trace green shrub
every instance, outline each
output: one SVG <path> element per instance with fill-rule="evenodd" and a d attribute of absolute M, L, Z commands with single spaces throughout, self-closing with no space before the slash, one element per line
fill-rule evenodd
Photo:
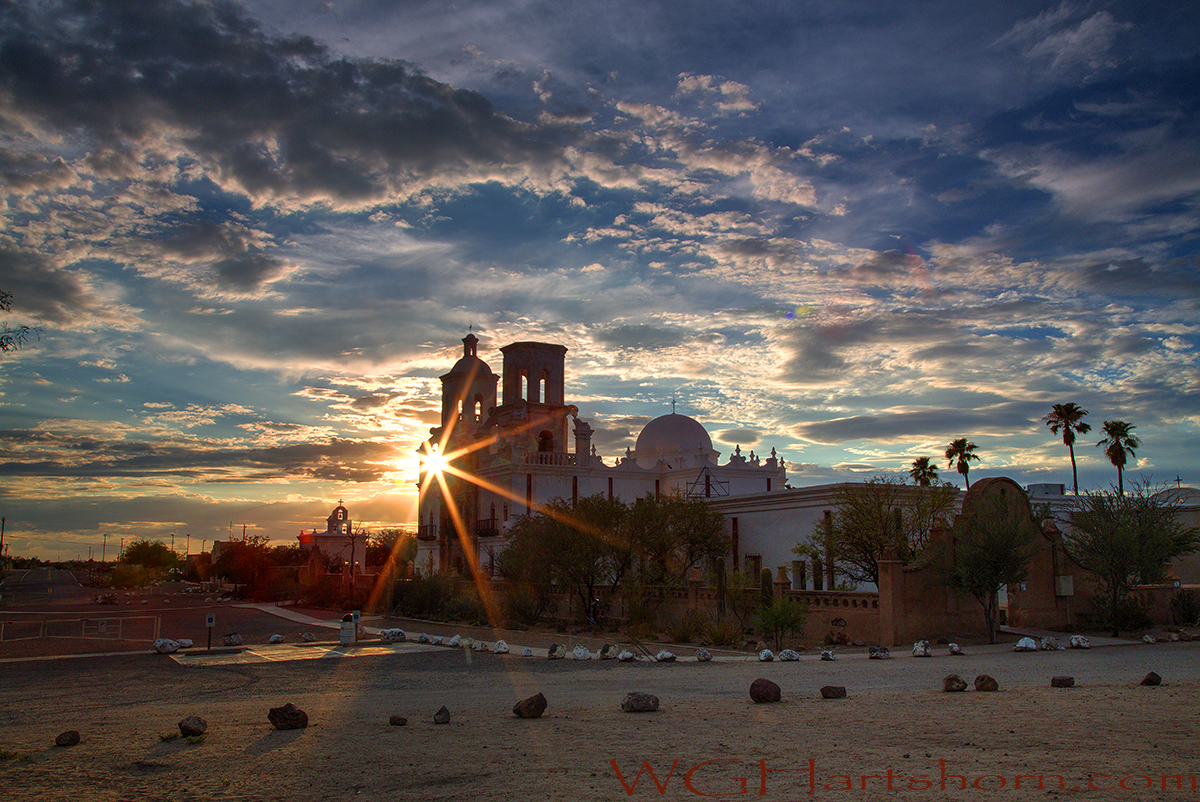
<path fill-rule="evenodd" d="M 428 577 L 418 576 L 397 581 L 394 593 L 395 611 L 405 616 L 428 619 L 436 618 L 444 615 L 447 602 L 453 595 L 453 581 L 449 576 L 435 575 Z"/>
<path fill-rule="evenodd" d="M 699 639 L 704 632 L 709 618 L 699 610 L 688 610 L 681 618 L 664 626 L 663 631 L 668 640 L 674 643 L 690 643 Z"/>
<path fill-rule="evenodd" d="M 118 563 L 109 574 L 110 586 L 118 588 L 138 588 L 146 586 L 149 580 L 149 571 L 141 565 Z"/>
<path fill-rule="evenodd" d="M 730 618 L 714 618 L 706 621 L 703 634 L 703 644 L 715 647 L 736 647 L 742 643 L 743 635 L 743 628 L 739 621 Z"/>
<path fill-rule="evenodd" d="M 476 596 L 453 596 L 445 603 L 444 614 L 450 621 L 461 621 L 471 624 L 487 624 L 488 618 L 485 607 Z"/>
<path fill-rule="evenodd" d="M 1200 594 L 1193 589 L 1184 589 L 1174 595 L 1170 602 L 1169 607 L 1174 623 L 1183 626 L 1196 626 L 1200 621 Z"/>
<path fill-rule="evenodd" d="M 783 638 L 789 633 L 802 636 L 808 611 L 808 605 L 791 599 L 785 599 L 777 604 L 763 607 L 759 613 L 760 625 L 764 635 L 769 636 L 773 639 L 776 651 L 782 648 Z"/>
<path fill-rule="evenodd" d="M 1144 604 L 1132 595 L 1125 595 L 1118 603 L 1114 621 L 1110 613 L 1111 606 L 1108 594 L 1098 593 L 1092 598 L 1092 610 L 1084 617 L 1089 628 L 1104 629 L 1115 629 L 1133 632 L 1143 631 L 1154 627 L 1154 622 Z"/>
<path fill-rule="evenodd" d="M 518 621 L 526 625 L 535 625 L 543 618 L 553 602 L 553 595 L 545 588 L 525 583 L 510 583 L 505 599 L 506 618 Z"/>

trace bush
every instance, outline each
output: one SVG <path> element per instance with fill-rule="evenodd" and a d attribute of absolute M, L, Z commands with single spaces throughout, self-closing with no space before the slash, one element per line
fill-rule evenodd
<path fill-rule="evenodd" d="M 543 617 L 553 602 L 553 595 L 545 589 L 525 583 L 513 583 L 509 585 L 505 600 L 506 618 L 511 619 L 530 626 L 537 624 Z"/>
<path fill-rule="evenodd" d="M 428 577 L 417 577 L 402 579 L 396 582 L 394 594 L 395 611 L 400 614 L 411 617 L 429 619 L 440 617 L 444 614 L 446 604 L 453 595 L 453 581 L 449 576 L 435 575 Z"/>
<path fill-rule="evenodd" d="M 1127 594 L 1118 601 L 1115 616 L 1109 613 L 1112 608 L 1108 594 L 1098 593 L 1092 599 L 1093 611 L 1085 617 L 1089 627 L 1136 632 L 1152 628 L 1154 623 L 1145 606 L 1137 598 Z"/>
<path fill-rule="evenodd" d="M 110 586 L 117 588 L 138 588 L 146 586 L 149 580 L 149 571 L 141 565 L 118 563 L 108 575 Z"/>
<path fill-rule="evenodd" d="M 735 647 L 741 644 L 743 636 L 743 628 L 739 622 L 730 618 L 715 618 L 709 620 L 705 623 L 703 635 L 703 644 L 715 647 Z"/>
<path fill-rule="evenodd" d="M 1192 589 L 1184 589 L 1177 593 L 1171 600 L 1169 607 L 1174 623 L 1183 626 L 1196 626 L 1200 621 L 1200 594 Z"/>
<path fill-rule="evenodd" d="M 484 605 L 476 596 L 455 596 L 446 601 L 444 611 L 446 617 L 452 621 L 463 621 L 469 624 L 480 625 L 488 623 L 488 616 Z"/>
<path fill-rule="evenodd" d="M 699 639 L 704 632 L 709 618 L 703 613 L 697 610 L 689 610 L 678 620 L 667 624 L 663 629 L 665 635 L 669 641 L 676 643 L 690 643 Z"/>
<path fill-rule="evenodd" d="M 781 603 L 762 608 L 759 614 L 761 627 L 764 634 L 773 637 L 776 650 L 782 649 L 783 639 L 789 632 L 798 635 L 802 635 L 808 611 L 808 604 L 797 602 L 792 599 L 784 599 Z"/>

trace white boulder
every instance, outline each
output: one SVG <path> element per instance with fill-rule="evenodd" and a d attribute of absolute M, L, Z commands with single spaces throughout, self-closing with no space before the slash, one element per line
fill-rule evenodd
<path fill-rule="evenodd" d="M 591 660 L 591 654 L 588 648 L 581 644 L 577 644 L 574 648 L 572 653 L 574 660 Z"/>
<path fill-rule="evenodd" d="M 156 652 L 162 654 L 168 654 L 176 652 L 180 647 L 179 643 L 174 640 L 166 638 L 159 638 L 153 642 L 152 648 Z"/>
<path fill-rule="evenodd" d="M 1083 635 L 1072 635 L 1070 641 L 1070 648 L 1075 649 L 1091 649 L 1090 639 Z"/>
<path fill-rule="evenodd" d="M 798 661 L 800 657 L 799 653 L 792 649 L 784 649 L 779 653 L 778 657 L 780 661 Z"/>
<path fill-rule="evenodd" d="M 932 657 L 932 651 L 931 646 L 928 640 L 922 640 L 914 643 L 912 650 L 912 656 L 925 658 Z"/>
<path fill-rule="evenodd" d="M 496 654 L 506 654 L 510 651 L 507 643 L 503 640 L 499 640 L 492 646 L 492 652 Z"/>
<path fill-rule="evenodd" d="M 773 652 L 769 649 L 764 649 L 759 652 L 758 656 L 759 662 L 770 662 L 774 660 L 775 656 Z"/>
<path fill-rule="evenodd" d="M 1028 652 L 1037 651 L 1038 647 L 1037 643 L 1031 638 L 1027 637 L 1023 637 L 1013 646 L 1013 651 L 1018 652 Z"/>

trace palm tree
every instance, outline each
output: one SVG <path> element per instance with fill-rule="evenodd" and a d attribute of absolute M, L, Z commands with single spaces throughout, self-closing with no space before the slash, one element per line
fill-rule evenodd
<path fill-rule="evenodd" d="M 1058 434 L 1061 428 L 1063 442 L 1069 449 L 1072 466 L 1074 493 L 1078 496 L 1078 487 L 1076 463 L 1073 446 L 1077 434 L 1085 434 L 1092 428 L 1081 419 L 1089 413 L 1074 403 L 1054 404 L 1051 413 L 1042 419 L 1054 434 Z"/>
<path fill-rule="evenodd" d="M 1097 443 L 1097 447 L 1103 447 L 1105 454 L 1118 471 L 1118 495 L 1123 497 L 1123 469 L 1127 462 L 1127 457 L 1136 457 L 1135 449 L 1141 446 L 1140 440 L 1132 433 L 1136 426 L 1125 421 L 1104 421 L 1103 426 L 1105 438 Z"/>
<path fill-rule="evenodd" d="M 969 489 L 969 461 L 981 459 L 974 452 L 978 445 L 969 441 L 965 438 L 959 438 L 951 442 L 944 455 L 948 460 L 948 468 L 956 465 L 958 473 L 963 474 L 967 489 Z"/>
<path fill-rule="evenodd" d="M 928 487 L 938 480 L 938 470 L 934 464 L 932 464 L 929 457 L 919 457 L 913 461 L 911 468 L 909 472 L 910 476 L 917 485 L 924 487 Z"/>

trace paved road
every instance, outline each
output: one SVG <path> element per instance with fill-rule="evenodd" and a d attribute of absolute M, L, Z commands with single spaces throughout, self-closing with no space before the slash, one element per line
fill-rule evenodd
<path fill-rule="evenodd" d="M 83 586 L 74 572 L 52 568 L 37 568 L 32 569 L 12 571 L 4 579 L 0 594 L 5 602 L 19 604 L 40 601 L 47 604 L 73 604 L 87 601 L 91 598 L 92 590 Z"/>

